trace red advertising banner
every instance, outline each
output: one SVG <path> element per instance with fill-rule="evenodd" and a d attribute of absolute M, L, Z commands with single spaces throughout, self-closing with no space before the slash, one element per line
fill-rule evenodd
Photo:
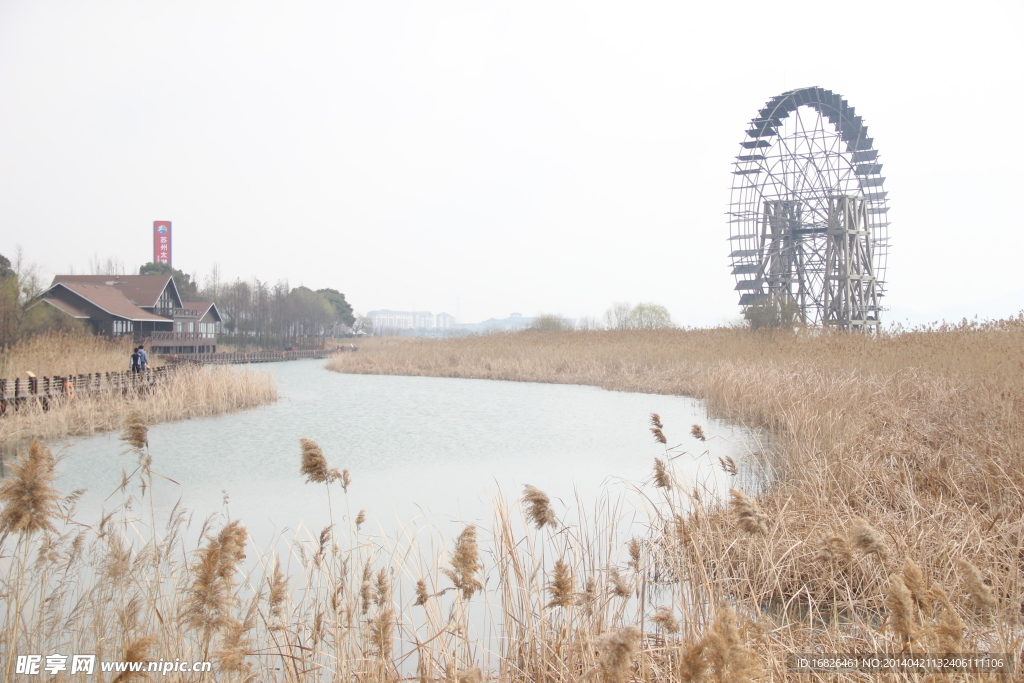
<path fill-rule="evenodd" d="M 165 263 L 172 266 L 171 235 L 171 221 L 154 221 L 153 228 L 153 263 Z"/>

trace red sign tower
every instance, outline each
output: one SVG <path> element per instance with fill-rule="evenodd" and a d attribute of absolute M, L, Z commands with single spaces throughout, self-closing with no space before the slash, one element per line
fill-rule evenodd
<path fill-rule="evenodd" d="M 172 265 L 171 234 L 171 221 L 154 221 L 153 228 L 153 262 Z"/>

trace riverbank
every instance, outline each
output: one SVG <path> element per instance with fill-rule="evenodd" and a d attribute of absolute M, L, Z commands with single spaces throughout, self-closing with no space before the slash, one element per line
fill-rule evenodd
<path fill-rule="evenodd" d="M 674 574 L 698 585 L 707 600 L 737 604 L 747 640 L 768 669 L 783 677 L 787 652 L 1014 651 L 1020 648 L 1024 576 L 1024 320 L 995 323 L 908 331 L 877 337 L 816 332 L 758 333 L 737 329 L 612 332 L 524 333 L 443 340 L 362 343 L 360 353 L 331 359 L 327 368 L 338 372 L 413 375 L 588 384 L 616 390 L 680 394 L 706 399 L 713 415 L 774 433 L 779 479 L 755 499 L 734 495 L 729 508 L 701 499 L 695 516 L 666 521 L 654 545 Z M 687 425 L 664 425 L 669 445 L 685 440 Z M 693 492 L 673 483 L 666 491 L 692 506 Z"/>
<path fill-rule="evenodd" d="M 131 352 L 136 343 L 129 337 L 111 338 L 89 334 L 52 333 L 27 338 L 0 352 L 0 378 L 26 378 L 29 371 L 38 377 L 51 376 L 73 376 L 87 373 L 124 372 L 129 370 Z M 149 367 L 158 367 L 164 364 L 158 357 L 151 357 Z"/>
<path fill-rule="evenodd" d="M 66 400 L 50 402 L 28 402 L 0 418 L 0 445 L 7 447 L 27 444 L 31 439 L 52 440 L 121 429 L 128 414 L 137 414 L 149 424 L 222 414 L 253 407 L 277 400 L 276 384 L 269 375 L 253 371 L 233 371 L 222 368 L 187 367 L 178 369 L 168 380 L 149 386 L 135 386 L 123 392 L 97 392 L 96 396 L 84 392 Z M 0 365 L 9 374 L 0 376 L 12 378 L 18 376 L 27 381 L 27 371 L 39 377 L 127 371 L 134 342 L 129 339 L 109 339 L 93 335 L 52 334 L 30 338 L 4 351 Z M 165 363 L 157 357 L 150 357 L 150 367 L 160 367 Z"/>
<path fill-rule="evenodd" d="M 177 369 L 163 382 L 147 387 L 145 391 L 131 390 L 126 393 L 102 393 L 95 396 L 77 396 L 71 399 L 55 402 L 46 409 L 40 403 L 24 405 L 0 419 L 0 444 L 25 444 L 32 439 L 51 440 L 118 430 L 123 426 L 128 415 L 137 415 L 150 424 L 218 415 L 259 406 L 277 400 L 276 384 L 270 375 L 247 369 L 235 370 L 224 367 L 187 366 Z"/>

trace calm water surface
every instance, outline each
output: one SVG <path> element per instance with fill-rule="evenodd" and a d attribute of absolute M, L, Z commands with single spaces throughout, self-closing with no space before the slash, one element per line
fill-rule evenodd
<path fill-rule="evenodd" d="M 199 518 L 218 512 L 244 521 L 257 543 L 301 525 L 320 530 L 330 519 L 323 485 L 305 484 L 299 473 L 301 436 L 317 440 L 332 467 L 349 468 L 353 481 L 346 500 L 337 486 L 332 491 L 334 511 L 366 509 L 370 521 L 387 534 L 412 522 L 428 521 L 444 528 L 449 521 L 491 524 L 494 497 L 516 498 L 526 483 L 537 486 L 568 507 L 595 498 L 603 485 L 622 488 L 650 477 L 653 459 L 665 453 L 649 434 L 649 413 L 660 413 L 670 445 L 681 444 L 690 452 L 674 460 L 677 474 L 721 488 L 728 478 L 711 466 L 712 456 L 729 455 L 738 459 L 759 448 L 752 436 L 740 428 L 707 417 L 702 402 L 682 397 L 614 392 L 582 386 L 439 378 L 337 374 L 323 369 L 324 361 L 297 361 L 248 367 L 275 375 L 281 398 L 273 405 L 231 415 L 153 426 L 149 431 L 154 470 L 178 483 L 158 480 L 155 500 L 160 518 L 179 500 Z M 65 454 L 58 486 L 65 492 L 81 487 L 89 490 L 78 509 L 83 520 L 120 501 L 120 493 L 103 502 L 120 483 L 122 468 L 131 471 L 135 463 L 115 434 L 64 441 L 56 450 Z M 701 424 L 709 440 L 703 444 L 688 435 L 692 424 Z"/>

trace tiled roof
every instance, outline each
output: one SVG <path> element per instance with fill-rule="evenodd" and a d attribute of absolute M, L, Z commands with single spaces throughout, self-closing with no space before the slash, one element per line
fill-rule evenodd
<path fill-rule="evenodd" d="M 68 284 L 87 284 L 112 286 L 123 292 L 124 296 L 131 302 L 138 306 L 145 307 L 154 307 L 163 291 L 169 286 L 177 296 L 177 290 L 170 275 L 56 275 L 51 286 L 61 283 Z"/>
<path fill-rule="evenodd" d="M 85 319 L 89 318 L 88 314 L 75 307 L 68 303 L 56 298 L 44 298 L 42 301 L 51 305 L 71 316 L 75 318 Z"/>
<path fill-rule="evenodd" d="M 217 320 L 221 320 L 221 317 L 213 302 L 196 302 L 188 301 L 182 303 L 182 307 L 186 309 L 195 309 L 198 313 L 197 317 L 201 319 L 206 316 L 211 307 L 212 309 L 213 307 Z"/>
<path fill-rule="evenodd" d="M 57 287 L 62 287 L 112 315 L 134 321 L 145 321 L 170 322 L 169 318 L 159 316 L 144 310 L 130 301 L 119 287 L 113 285 L 99 284 L 85 284 L 65 281 L 53 284 L 48 292 L 52 291 Z"/>

